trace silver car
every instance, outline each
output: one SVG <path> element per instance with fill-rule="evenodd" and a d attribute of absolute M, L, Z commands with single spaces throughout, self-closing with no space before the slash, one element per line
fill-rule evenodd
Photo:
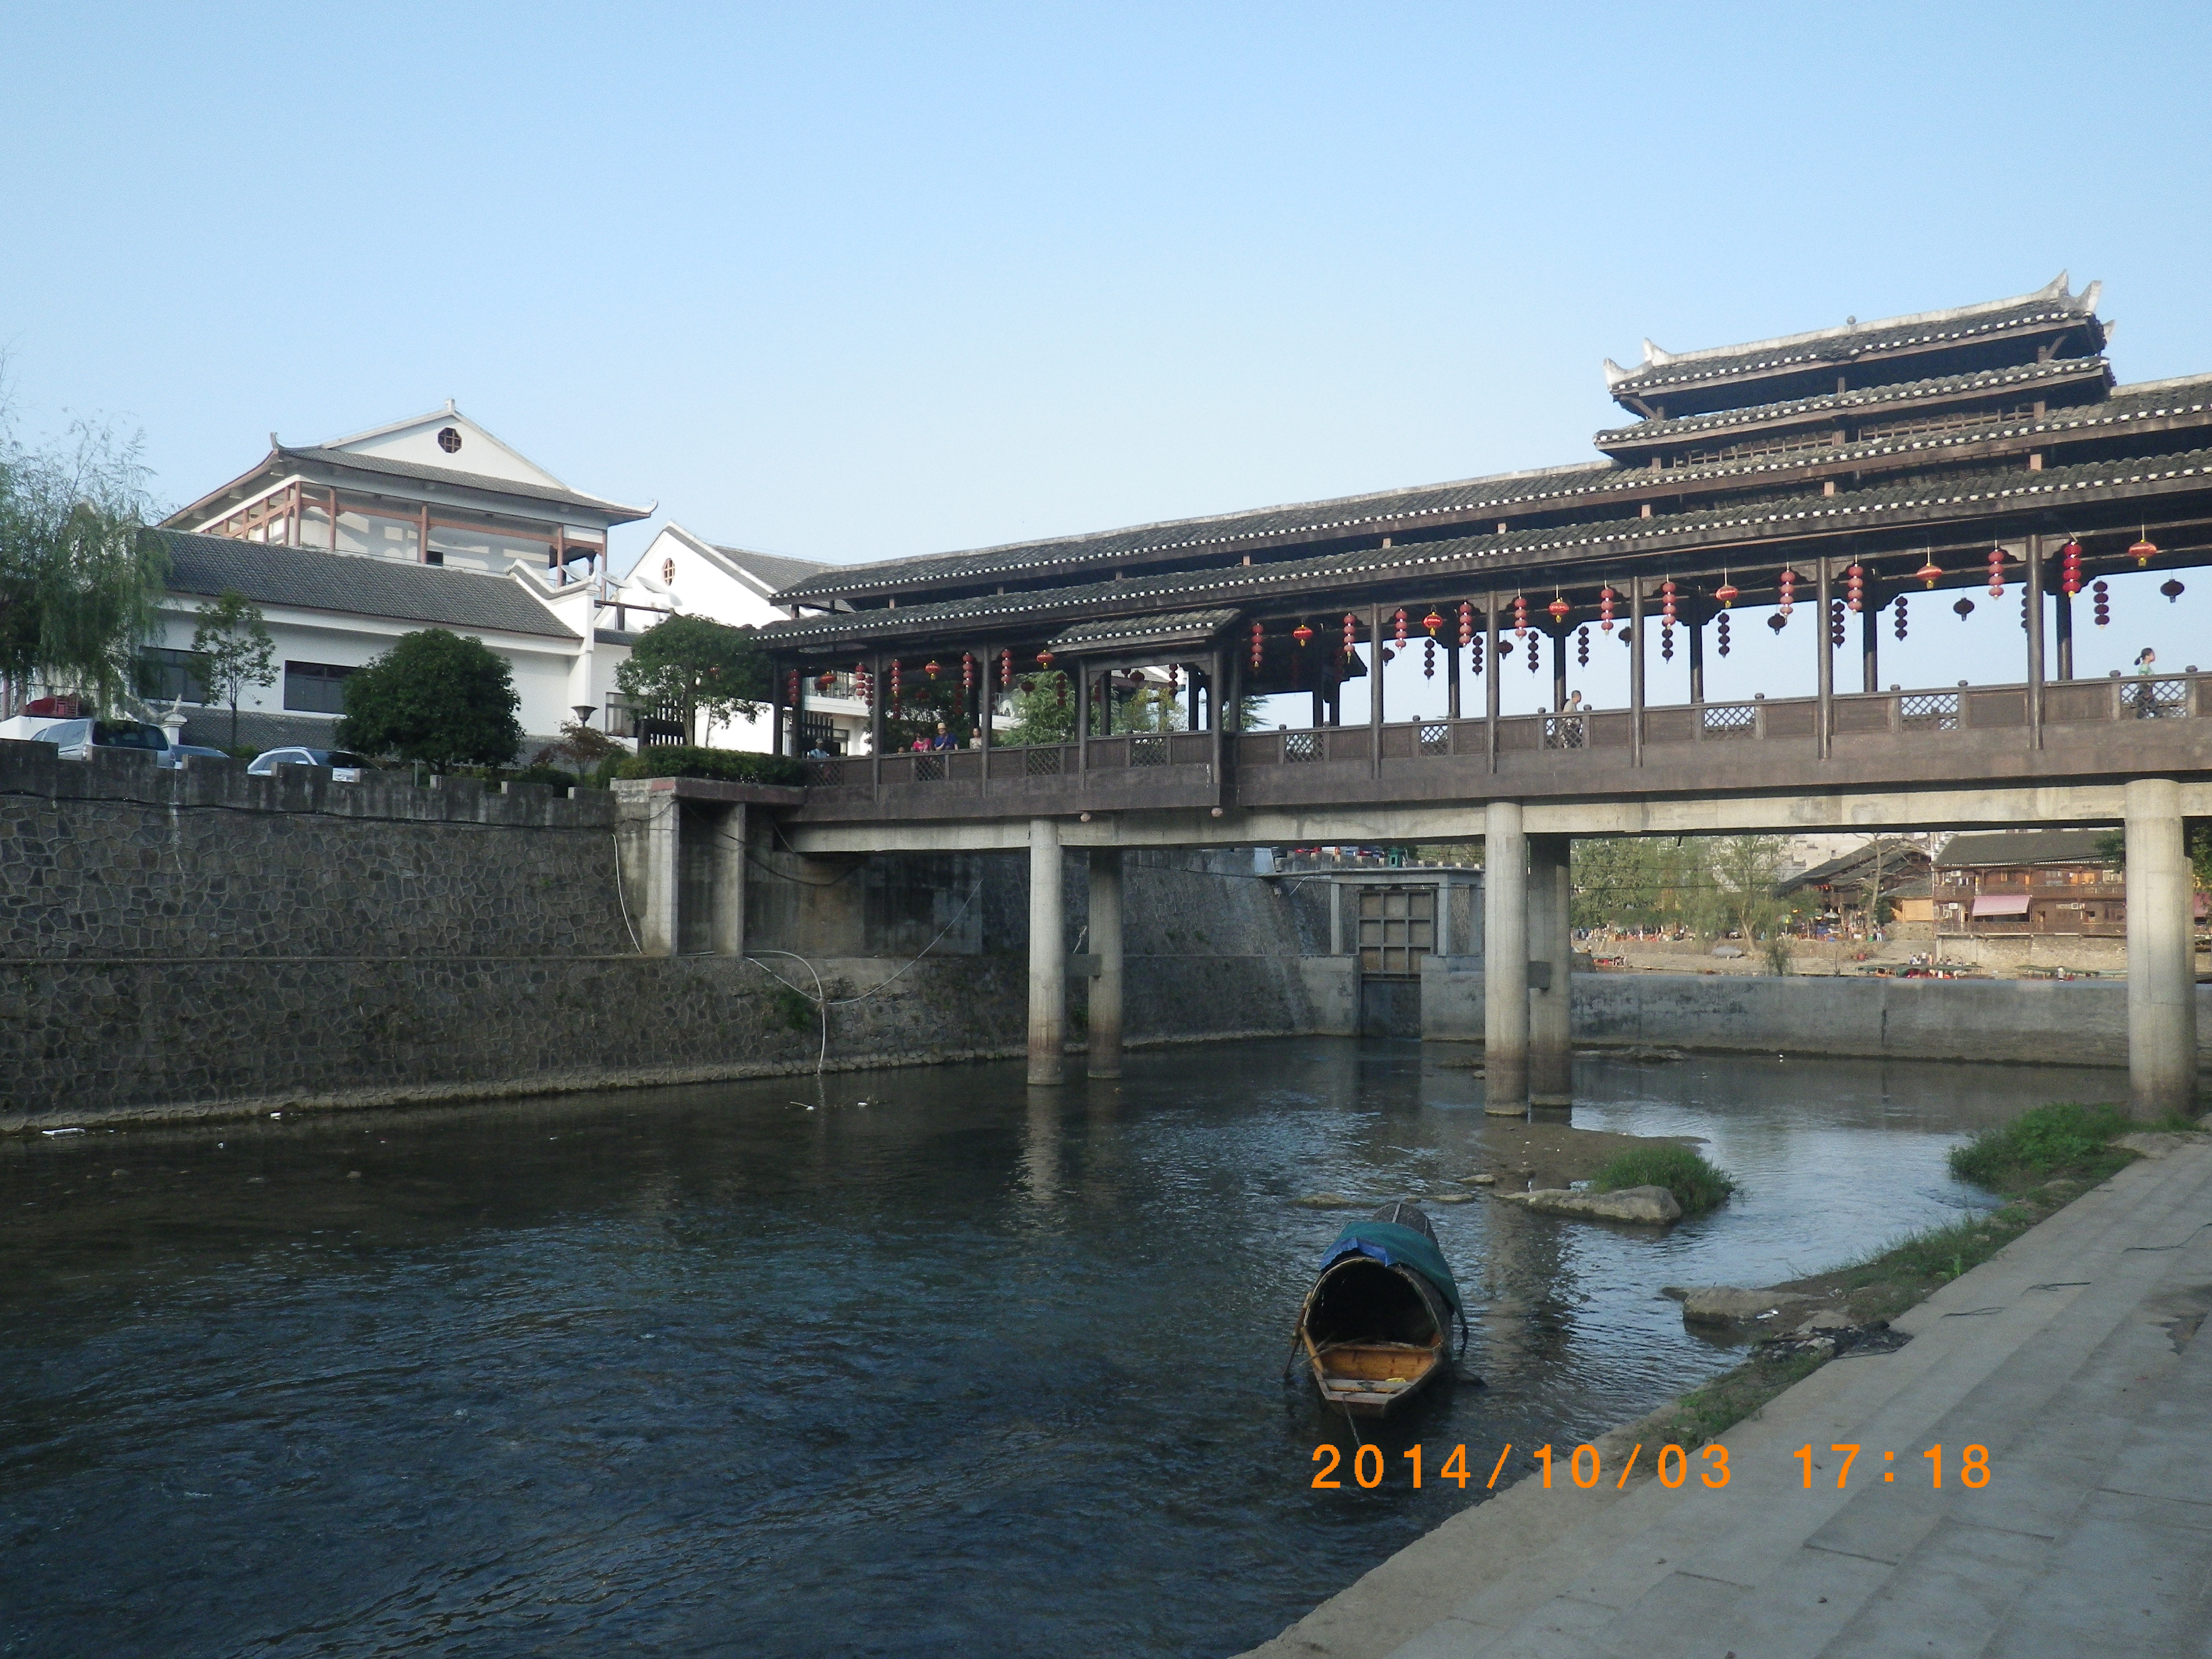
<path fill-rule="evenodd" d="M 257 756 L 246 767 L 249 775 L 271 775 L 278 765 L 289 764 L 318 766 L 329 769 L 336 781 L 359 782 L 372 769 L 368 761 L 350 750 L 289 746 L 266 750 Z"/>

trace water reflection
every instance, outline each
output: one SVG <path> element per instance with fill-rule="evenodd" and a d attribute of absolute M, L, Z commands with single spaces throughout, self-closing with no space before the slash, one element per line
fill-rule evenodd
<path fill-rule="evenodd" d="M 0 1142 L 0 1568 L 7 1576 L 0 1652 L 568 1653 L 1230 1653 L 1261 1639 L 1467 1501 L 1453 1486 L 1313 1492 L 1312 1448 L 1344 1432 L 1279 1378 L 1299 1295 L 1342 1218 L 1293 1201 L 1323 1188 L 1370 1200 L 1430 1190 L 1486 1160 L 1478 1086 L 1451 1049 L 1316 1040 L 1136 1053 L 1123 1079 L 1031 1092 L 1014 1066 L 948 1068 L 586 1098 Z M 1585 1060 L 1577 1121 L 1627 1132 L 1697 1133 L 1746 1186 L 1723 1212 L 1656 1239 L 1474 1202 L 1433 1212 L 1475 1317 L 1468 1360 L 1491 1386 L 1438 1389 L 1378 1431 L 1388 1452 L 1573 1443 L 1727 1364 L 1654 1292 L 1668 1281 L 1761 1279 L 1826 1264 L 1978 1200 L 1945 1174 L 1942 1153 L 1960 1132 L 2045 1099 L 2109 1095 L 2112 1074 L 1699 1059 L 1667 1066 Z"/>

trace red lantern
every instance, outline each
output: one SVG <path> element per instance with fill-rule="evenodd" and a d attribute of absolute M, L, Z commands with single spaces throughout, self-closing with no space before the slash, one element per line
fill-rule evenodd
<path fill-rule="evenodd" d="M 856 665 L 854 672 L 854 681 L 855 696 L 864 707 L 871 705 L 872 701 L 872 686 L 871 678 L 864 665 Z"/>
<path fill-rule="evenodd" d="M 2129 554 L 2136 558 L 2139 568 L 2145 566 L 2150 557 L 2156 556 L 2160 550 L 2147 537 L 2147 529 L 2138 540 L 2128 549 Z"/>
<path fill-rule="evenodd" d="M 1475 636 L 1469 641 L 1471 653 L 1471 672 L 1479 678 L 1484 672 L 1484 640 L 1480 636 Z"/>
<path fill-rule="evenodd" d="M 2079 594 L 2082 585 L 2082 553 L 2078 543 L 2069 538 L 2061 550 L 2061 590 L 2069 598 Z"/>
<path fill-rule="evenodd" d="M 1662 582 L 1662 612 L 1663 623 L 1669 627 L 1676 621 L 1676 610 L 1675 606 L 1676 591 L 1675 585 L 1670 578 Z M 1671 648 L 1663 653 L 1671 657 Z"/>
<path fill-rule="evenodd" d="M 1724 611 L 1729 608 L 1740 595 L 1739 590 L 1734 586 L 1724 573 L 1723 584 L 1715 591 L 1714 597 Z"/>
<path fill-rule="evenodd" d="M 1923 580 L 1928 589 L 1932 590 L 1936 582 L 1944 574 L 1940 567 L 1934 562 L 1931 552 L 1927 557 L 1927 562 L 1914 574 L 1917 578 Z"/>
<path fill-rule="evenodd" d="M 1255 670 L 1259 669 L 1262 663 L 1264 635 L 1261 624 L 1256 621 L 1251 625 L 1250 641 L 1250 666 Z"/>
<path fill-rule="evenodd" d="M 1662 623 L 1661 632 L 1662 656 L 1664 660 L 1671 661 L 1674 653 L 1674 622 L 1670 619 Z"/>
<path fill-rule="evenodd" d="M 1168 685 L 1171 699 L 1176 695 L 1180 688 L 1179 665 L 1172 664 L 1168 666 Z"/>
<path fill-rule="evenodd" d="M 1441 628 L 1444 625 L 1444 618 L 1432 607 L 1421 621 L 1430 638 L 1433 640 Z"/>
<path fill-rule="evenodd" d="M 2185 586 L 2177 579 L 2171 577 L 2159 587 L 2160 593 L 2168 599 L 2170 604 L 2175 603 L 2185 590 Z"/>
<path fill-rule="evenodd" d="M 1601 592 L 1600 625 L 1601 631 L 1610 634 L 1614 625 L 1614 617 L 1615 592 L 1609 585 L 1603 587 Z"/>
<path fill-rule="evenodd" d="M 1853 612 L 1863 611 L 1864 595 L 1864 574 L 1861 565 L 1854 562 L 1846 571 L 1846 599 L 1848 610 Z"/>
<path fill-rule="evenodd" d="M 1563 625 L 1570 612 L 1571 606 L 1555 592 L 1555 599 L 1546 608 L 1556 626 Z"/>
<path fill-rule="evenodd" d="M 1431 638 L 1424 641 L 1424 678 L 1433 678 L 1435 672 L 1436 641 Z"/>
<path fill-rule="evenodd" d="M 1589 627 L 1585 624 L 1577 632 L 1577 660 L 1579 665 L 1586 667 L 1589 662 L 1590 641 Z"/>
<path fill-rule="evenodd" d="M 2003 568 L 2008 556 L 2002 547 L 1994 547 L 1988 556 L 1989 573 L 1989 592 L 1991 598 L 2001 598 L 2004 590 Z"/>
<path fill-rule="evenodd" d="M 835 687 L 835 671 L 825 671 L 816 677 L 814 684 L 816 691 L 825 694 L 830 692 Z"/>
<path fill-rule="evenodd" d="M 1010 648 L 1002 648 L 1000 667 L 1000 682 L 1002 690 L 1010 689 L 1012 676 L 1012 655 Z"/>
<path fill-rule="evenodd" d="M 1831 600 L 1830 629 L 1831 647 L 1841 647 L 1845 641 L 1847 605 L 1843 599 L 1837 598 Z"/>
<path fill-rule="evenodd" d="M 1906 594 L 1899 593 L 1894 602 L 1895 617 L 1893 631 L 1896 638 L 1901 641 L 1907 637 L 1907 619 Z"/>
<path fill-rule="evenodd" d="M 1719 654 L 1724 657 L 1730 653 L 1730 617 L 1724 610 L 1717 618 L 1717 647 Z"/>
<path fill-rule="evenodd" d="M 1962 623 L 1970 616 L 1976 607 L 1971 599 L 1962 597 L 1954 603 L 1952 609 Z"/>
<path fill-rule="evenodd" d="M 1527 634 L 1527 607 L 1525 597 L 1517 594 L 1514 602 L 1515 635 L 1517 640 L 1525 638 Z"/>
<path fill-rule="evenodd" d="M 899 707 L 902 693 L 902 666 L 899 659 L 894 658 L 890 669 L 890 704 L 893 708 Z"/>
<path fill-rule="evenodd" d="M 1347 611 L 1343 617 L 1343 653 L 1347 662 L 1352 658 L 1356 646 L 1356 616 Z"/>
<path fill-rule="evenodd" d="M 1048 647 L 1039 652 L 1036 657 L 1040 668 L 1049 669 L 1054 659 L 1054 654 Z"/>
<path fill-rule="evenodd" d="M 800 677 L 798 670 L 792 670 L 787 678 L 787 704 L 795 708 L 799 701 L 799 689 Z"/>
<path fill-rule="evenodd" d="M 1528 671 L 1532 675 L 1539 672 L 1540 665 L 1538 635 L 1532 632 L 1527 635 L 1527 658 Z"/>
<path fill-rule="evenodd" d="M 1302 619 L 1291 631 L 1292 636 L 1297 646 L 1302 648 L 1305 647 L 1314 636 L 1314 630 Z"/>
<path fill-rule="evenodd" d="M 1791 614 L 1794 603 L 1794 586 L 1796 576 L 1793 568 L 1784 567 L 1778 575 L 1778 612 L 1782 617 L 1786 618 Z"/>
<path fill-rule="evenodd" d="M 975 666 L 972 653 L 963 653 L 962 665 L 963 693 L 972 693 L 975 681 Z"/>
<path fill-rule="evenodd" d="M 2100 628 L 2106 627 L 2110 621 L 2109 594 L 2106 582 L 2100 578 L 2092 584 L 2094 625 Z"/>
<path fill-rule="evenodd" d="M 925 665 L 925 673 L 933 682 L 939 676 L 940 665 L 933 657 Z"/>
<path fill-rule="evenodd" d="M 1459 608 L 1459 641 L 1463 647 L 1473 643 L 1474 635 L 1474 608 L 1471 602 L 1462 600 Z"/>

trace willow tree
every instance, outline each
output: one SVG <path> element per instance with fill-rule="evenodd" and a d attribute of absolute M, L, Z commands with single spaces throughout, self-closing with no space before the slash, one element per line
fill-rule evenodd
<path fill-rule="evenodd" d="M 18 690 L 33 682 L 79 695 L 102 714 L 116 710 L 131 696 L 137 656 L 159 628 L 156 605 L 168 568 L 165 550 L 145 528 L 153 514 L 138 438 L 121 438 L 109 427 L 80 421 L 62 445 L 33 450 L 0 428 L 0 675 Z"/>

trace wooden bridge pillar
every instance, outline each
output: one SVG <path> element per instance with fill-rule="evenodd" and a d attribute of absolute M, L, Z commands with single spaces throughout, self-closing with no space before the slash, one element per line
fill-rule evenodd
<path fill-rule="evenodd" d="M 2197 1100 L 2197 1024 L 2193 961 L 2193 880 L 2185 847 L 2179 785 L 2168 779 L 2133 779 L 2124 787 L 2128 1031 L 2131 1112 L 2139 1118 L 2154 1119 L 2177 1114 L 2194 1115 Z"/>
<path fill-rule="evenodd" d="M 1564 835 L 1528 836 L 1528 949 L 1531 958 L 1531 993 L 1528 998 L 1528 1099 L 1534 1106 L 1568 1106 L 1572 1103 L 1571 1012 L 1571 927 L 1570 867 L 1571 840 Z"/>
<path fill-rule="evenodd" d="M 1030 925 L 1028 983 L 1027 1080 L 1032 1085 L 1057 1085 L 1064 1081 L 1065 1008 L 1067 963 L 1064 915 L 1061 851 L 1057 820 L 1040 817 L 1030 822 Z"/>
<path fill-rule="evenodd" d="M 1529 1045 L 1528 851 L 1522 805 L 1519 802 L 1492 800 L 1486 806 L 1485 886 L 1485 1105 L 1486 1112 L 1505 1115 L 1524 1114 L 1528 1107 Z"/>
<path fill-rule="evenodd" d="M 1123 939 L 1122 853 L 1117 848 L 1092 848 L 1088 854 L 1088 906 L 1090 951 L 1097 957 L 1097 975 L 1088 981 L 1088 1076 L 1094 1079 L 1119 1079 L 1122 1070 L 1123 1000 Z"/>

